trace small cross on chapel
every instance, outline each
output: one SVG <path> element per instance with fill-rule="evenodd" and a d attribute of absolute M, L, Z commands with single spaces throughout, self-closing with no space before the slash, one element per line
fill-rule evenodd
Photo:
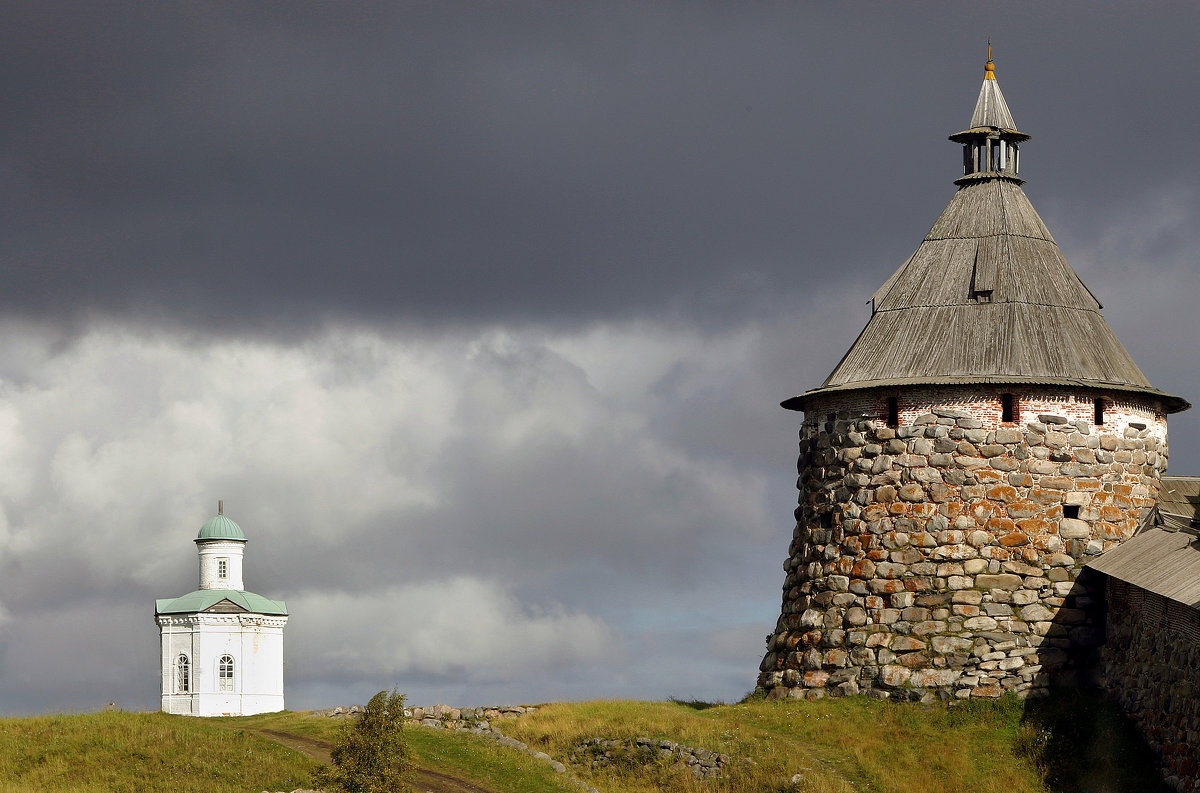
<path fill-rule="evenodd" d="M 283 630 L 289 616 L 284 602 L 271 600 L 243 589 L 242 564 L 246 538 L 240 526 L 223 514 L 223 502 L 218 502 L 218 513 L 202 526 L 195 540 L 199 555 L 199 589 L 178 598 L 156 600 L 156 620 L 160 630 L 161 662 L 161 710 L 168 713 L 201 716 L 247 715 L 283 710 Z"/>

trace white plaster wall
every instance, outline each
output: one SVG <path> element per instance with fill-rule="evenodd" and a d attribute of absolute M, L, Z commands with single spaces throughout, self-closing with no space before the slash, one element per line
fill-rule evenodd
<path fill-rule="evenodd" d="M 185 621 L 176 616 L 159 616 L 161 653 L 161 708 L 164 712 L 183 715 L 194 715 L 196 706 L 194 634 L 192 627 Z M 179 690 L 176 669 L 176 660 L 181 653 L 186 654 L 191 664 L 191 684 L 187 693 Z"/>
<path fill-rule="evenodd" d="M 284 710 L 283 677 L 283 630 L 288 617 L 250 614 L 163 615 L 158 619 L 162 636 L 162 709 L 166 712 L 201 716 L 246 715 Z M 175 662 L 180 652 L 188 652 L 192 666 L 192 691 L 185 694 L 176 691 Z M 235 662 L 234 686 L 232 691 L 219 691 L 218 663 L 221 655 L 231 655 Z"/>
<path fill-rule="evenodd" d="M 199 560 L 199 589 L 215 589 L 244 590 L 243 567 L 244 541 L 235 541 L 214 540 L 198 542 Z M 226 579 L 221 579 L 218 575 L 218 560 L 223 558 L 228 561 Z"/>

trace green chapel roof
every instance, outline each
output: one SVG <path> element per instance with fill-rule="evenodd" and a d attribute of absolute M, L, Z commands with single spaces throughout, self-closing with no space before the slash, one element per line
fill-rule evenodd
<path fill-rule="evenodd" d="M 284 601 L 271 600 L 255 593 L 238 590 L 208 589 L 194 591 L 176 598 L 156 599 L 156 614 L 190 613 L 207 611 L 222 601 L 227 600 L 246 612 L 273 615 L 288 615 Z"/>
<path fill-rule="evenodd" d="M 245 542 L 246 538 L 240 526 L 235 522 L 222 514 L 218 514 L 207 521 L 201 528 L 195 541 L 212 540 L 228 540 Z"/>

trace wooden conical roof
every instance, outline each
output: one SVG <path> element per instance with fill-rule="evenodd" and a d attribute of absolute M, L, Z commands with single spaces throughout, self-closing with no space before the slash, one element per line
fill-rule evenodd
<path fill-rule="evenodd" d="M 1158 395 L 1169 412 L 1187 409 L 1189 403 L 1152 387 L 1101 315 L 1101 305 L 1071 268 L 1010 168 L 972 173 L 956 182 L 961 186 L 918 248 L 872 297 L 872 315 L 865 329 L 821 387 L 783 402 L 784 407 L 803 410 L 807 397 L 831 391 L 927 384 L 981 383 L 1070 385 Z M 1003 138 L 1010 147 L 1030 137 L 1017 131 L 990 67 L 969 130 L 951 137 L 969 146 Z"/>
<path fill-rule="evenodd" d="M 1017 129 L 1015 122 L 995 78 L 994 65 L 990 55 L 989 46 L 989 58 L 985 68 L 985 74 L 971 122 L 971 128 L 990 127 L 998 129 L 1013 130 Z"/>

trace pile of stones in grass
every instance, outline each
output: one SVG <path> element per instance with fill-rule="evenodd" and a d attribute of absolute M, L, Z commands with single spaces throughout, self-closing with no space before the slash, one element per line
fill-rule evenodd
<path fill-rule="evenodd" d="M 531 706 L 517 706 L 466 708 L 459 708 L 439 704 L 429 707 L 405 708 L 405 718 L 429 727 L 452 729 L 464 729 L 474 731 L 489 731 L 493 722 L 516 717 L 537 709 Z"/>
<path fill-rule="evenodd" d="M 492 723 L 524 714 L 536 710 L 534 706 L 506 706 L 471 708 L 460 708 L 439 704 L 434 706 L 404 708 L 404 716 L 407 721 L 428 727 L 476 732 L 493 732 Z M 316 712 L 321 715 L 336 719 L 354 718 L 362 714 L 362 706 L 352 705 L 348 707 L 341 706 Z"/>
<path fill-rule="evenodd" d="M 667 740 L 640 737 L 632 739 L 616 739 L 594 738 L 580 744 L 572 750 L 570 761 L 573 766 L 590 769 L 609 767 L 631 769 L 653 765 L 691 773 L 696 778 L 707 778 L 719 776 L 730 760 L 728 755 L 699 748 L 686 746 Z"/>

